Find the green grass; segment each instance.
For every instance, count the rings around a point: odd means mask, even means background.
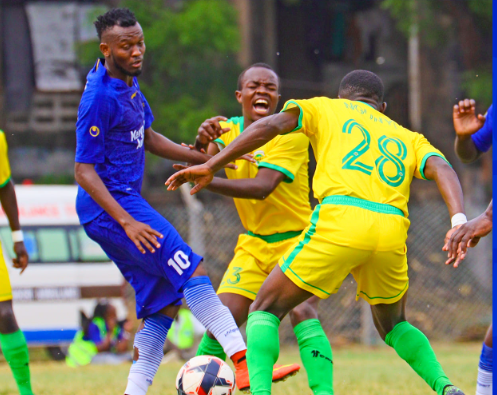
[[[367,348],[359,346],[348,346],[334,349],[334,382],[336,394],[359,395],[390,395],[399,394],[422,395],[435,393],[388,347]],[[62,363],[41,361],[31,363],[33,388],[36,395],[123,395],[129,366],[89,366],[78,369],[70,369]],[[435,344],[434,349],[448,376],[468,395],[475,392],[477,366],[481,343],[461,343],[459,344]],[[173,362],[161,366],[148,395],[177,395],[173,383],[182,362]],[[312,391],[308,388],[306,375],[303,371],[296,376],[274,386],[274,395],[310,395]],[[15,384],[7,364],[2,363],[0,367],[0,395],[18,395]],[[300,361],[297,348],[286,348],[281,351],[280,364]]]

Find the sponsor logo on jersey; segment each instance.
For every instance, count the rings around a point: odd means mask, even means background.
[[[131,142],[136,142],[137,144],[137,149],[139,149],[143,146],[144,138],[144,125],[142,125],[142,127],[138,130],[132,131],[130,132],[131,138]]]
[[[96,126],[92,126],[91,128],[90,126],[89,132],[92,137],[97,137],[99,135],[100,131],[98,127]]]

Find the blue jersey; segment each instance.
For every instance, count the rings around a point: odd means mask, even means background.
[[[487,152],[492,145],[493,115],[493,105],[491,105],[488,110],[486,115],[486,119],[484,124],[482,128],[480,129],[474,134],[471,137],[477,149],[481,152]]]
[[[76,129],[77,144],[75,161],[81,163],[95,164],[95,169],[112,196],[118,200],[124,196],[131,195],[140,196],[145,163],[144,136],[145,130],[150,127],[153,121],[153,116],[150,108],[145,98],[141,92],[135,77],[131,88],[123,81],[109,76],[105,67],[103,59],[99,59],[87,77],[87,83],[79,105]],[[78,215],[82,224],[89,223],[104,211],[90,196],[83,188],[79,187],[76,205]]]

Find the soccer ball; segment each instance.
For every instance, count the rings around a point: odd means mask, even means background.
[[[235,391],[235,379],[234,374],[230,367],[222,360],[213,356],[196,356],[185,363],[178,373],[176,380],[176,388],[179,395],[233,395]]]

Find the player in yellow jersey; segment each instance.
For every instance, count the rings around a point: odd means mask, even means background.
[[[279,114],[260,120],[249,127],[228,147],[203,165],[191,167],[172,176],[167,182],[171,190],[186,181],[196,181],[191,193],[195,193],[211,181],[214,173],[224,164],[266,143],[277,136],[296,131],[308,136],[316,156],[317,166],[313,186],[314,192],[320,203],[313,212],[310,223],[297,242],[286,253],[264,283],[251,307],[247,326],[248,348],[247,356],[252,394],[259,395],[271,393],[271,368],[278,355],[278,328],[280,321],[290,309],[313,295],[325,298],[336,292],[349,272],[357,280],[357,295],[370,303],[375,325],[381,337],[440,395],[463,395],[462,391],[453,385],[442,370],[426,336],[406,320],[405,306],[408,284],[406,250],[405,244],[409,225],[407,204],[412,177],[435,180],[448,208],[454,227],[465,222],[462,191],[456,174],[440,152],[420,134],[409,131],[384,115],[386,105],[383,101],[383,82],[373,73],[358,69],[346,75],[341,82],[338,100],[321,97],[305,100],[289,100]]]
[[[12,371],[21,395],[32,395],[29,365],[29,355],[25,338],[18,326],[12,307],[12,290],[6,264],[0,244],[0,345],[3,353]],[[10,165],[8,158],[8,148],[4,132],[0,130],[0,199],[3,210],[8,219],[12,232],[13,246],[16,257],[13,259],[14,267],[21,269],[21,273],[25,270],[28,264],[28,255],[23,241],[23,237],[19,221],[17,203],[14,187],[11,177]]]
[[[249,308],[264,281],[283,255],[296,241],[306,226],[312,212],[309,201],[308,154],[309,139],[302,134],[293,134],[285,136],[279,136],[253,152],[256,163],[245,160],[236,160],[237,170],[226,169],[227,179],[215,178],[209,186],[211,191],[235,198],[235,204],[242,223],[247,232],[239,236],[234,256],[223,278],[218,290],[219,298],[230,310],[239,326],[247,320]],[[209,155],[214,155],[227,146],[254,122],[275,112],[279,99],[279,77],[267,64],[257,63],[244,70],[239,77],[236,97],[242,108],[242,116],[233,118],[215,117],[207,120],[200,126],[196,142],[197,149],[206,149]],[[290,317],[299,345],[302,359],[308,375],[309,385],[314,394],[331,394],[332,386],[331,347],[318,319],[317,308],[318,298],[314,298],[290,311]],[[225,360],[225,355],[221,346],[210,333],[205,333],[196,355],[214,355]],[[274,367],[273,380],[277,381],[297,372],[300,367],[294,364]],[[240,389],[249,389],[248,371],[245,379],[237,372],[237,383]]]

